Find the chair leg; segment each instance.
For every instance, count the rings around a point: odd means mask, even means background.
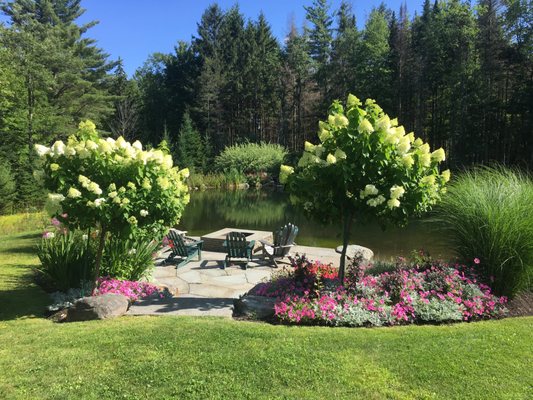
[[[279,267],[276,261],[274,256],[269,256],[269,257],[271,261],[274,265],[273,269],[274,268],[278,268]]]
[[[229,258],[230,257],[226,256],[224,262],[223,269],[225,269],[228,265],[229,267]]]

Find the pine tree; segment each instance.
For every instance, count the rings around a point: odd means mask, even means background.
[[[360,44],[360,35],[357,29],[355,18],[350,4],[343,0],[337,13],[338,22],[337,27],[337,33],[332,46],[331,68],[332,74],[332,80],[330,94],[329,98],[336,99],[344,99],[348,94],[357,92],[358,68],[357,69],[358,51]]]
[[[183,121],[179,132],[178,151],[178,158],[180,167],[186,167],[198,171],[203,171],[206,165],[206,161],[203,144],[199,133],[193,126],[193,124],[188,112],[186,112],[183,117]]]
[[[311,57],[314,61],[314,75],[322,100],[320,105],[322,114],[326,108],[322,106],[329,104],[330,100],[328,96],[330,89],[329,87],[331,55],[333,39],[332,20],[327,0],[313,0],[313,5],[304,8],[306,12],[306,18],[311,26],[305,30],[309,41],[309,52]]]

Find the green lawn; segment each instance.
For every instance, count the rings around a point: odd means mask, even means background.
[[[49,298],[30,279],[31,268],[38,262],[33,250],[39,234],[20,233],[0,237],[0,399],[302,399],[526,399],[533,398],[533,318],[521,318],[466,324],[365,329],[288,327],[211,318],[161,317],[127,317],[105,322],[54,324],[40,316]]]

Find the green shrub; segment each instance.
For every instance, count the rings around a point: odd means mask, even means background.
[[[14,179],[9,162],[4,160],[0,160],[0,214],[12,212],[13,202],[15,200],[16,194],[15,180]]]
[[[227,171],[234,169],[241,173],[250,174],[254,174],[262,172],[277,173],[287,154],[287,150],[282,145],[263,143],[245,143],[232,146],[226,147],[220,155],[215,158],[215,169],[220,172]]]
[[[511,170],[500,167],[478,168],[462,173],[453,181],[436,212],[435,221],[443,226],[447,239],[457,253],[463,260],[477,263],[476,267],[491,281],[495,294],[512,296],[521,290],[531,288],[531,276],[533,272],[533,182],[530,175],[516,170]]]
[[[64,292],[71,288],[80,288],[83,282],[92,279],[92,275],[94,270],[94,252],[91,246],[87,247],[87,239],[82,233],[72,232],[44,232],[42,240],[38,247],[38,256],[41,262],[40,271],[49,277],[56,285],[57,289]]]
[[[192,188],[229,188],[247,182],[247,178],[244,174],[239,172],[234,169],[232,169],[226,172],[205,174],[191,173],[187,181],[188,186]]]
[[[9,235],[24,232],[35,230],[42,230],[49,224],[50,218],[43,212],[30,212],[22,213],[0,216],[0,235]]]
[[[130,239],[111,238],[106,243],[104,250],[101,271],[101,275],[122,280],[136,281],[149,276],[154,266],[153,255],[159,245],[154,241],[140,238]]]

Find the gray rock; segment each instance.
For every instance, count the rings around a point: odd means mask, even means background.
[[[85,297],[78,300],[68,311],[67,322],[108,319],[120,316],[126,313],[129,307],[129,299],[124,295],[107,293],[102,295],[91,297]]]
[[[368,248],[358,245],[347,245],[346,257],[349,259],[353,259],[359,257],[364,261],[369,261],[373,258],[374,254],[372,250]],[[343,246],[339,246],[335,249],[337,253],[342,254]]]
[[[234,316],[246,317],[256,319],[267,319],[274,316],[274,307],[276,299],[268,297],[253,295],[245,295],[244,297],[234,300]]]

